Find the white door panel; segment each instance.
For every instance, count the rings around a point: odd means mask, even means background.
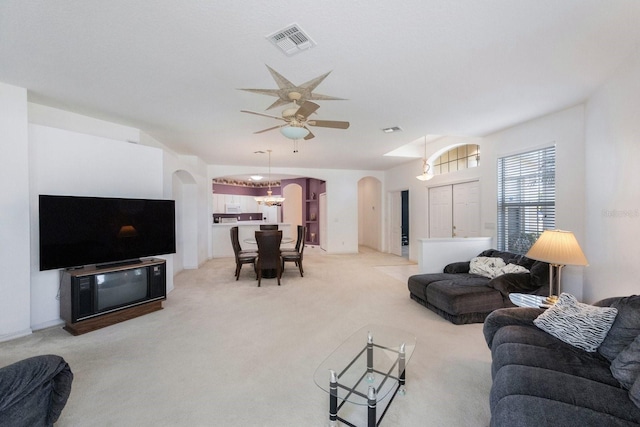
[[[429,238],[443,238],[452,237],[452,229],[453,225],[452,214],[452,187],[449,185],[439,187],[429,188]]]

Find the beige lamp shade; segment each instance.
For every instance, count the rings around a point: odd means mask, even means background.
[[[542,234],[526,254],[527,257],[533,259],[557,265],[572,265],[587,266],[588,262],[577,241],[573,233],[569,231],[557,230],[545,230]]]

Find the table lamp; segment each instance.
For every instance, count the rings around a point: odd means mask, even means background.
[[[557,230],[545,230],[542,234],[526,254],[528,258],[549,263],[549,302],[554,302],[561,293],[561,270],[564,265],[576,265],[587,266],[588,262],[577,241],[573,233],[569,231]]]

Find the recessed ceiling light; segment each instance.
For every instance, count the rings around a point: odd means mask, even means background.
[[[250,178],[255,181],[259,181],[263,179],[263,176],[257,175],[252,175]]]
[[[396,126],[392,127],[384,128],[381,130],[386,133],[390,133],[402,131],[402,130],[400,127]]]

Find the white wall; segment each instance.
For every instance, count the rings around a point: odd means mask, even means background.
[[[207,168],[201,160],[193,156],[179,156],[151,137],[133,128],[53,108],[27,102],[27,90],[0,83],[0,147],[3,153],[0,157],[1,185],[3,190],[0,194],[0,262],[6,271],[11,271],[11,280],[0,280],[0,341],[28,334],[33,330],[60,324],[59,303],[56,297],[59,279],[57,270],[40,272],[38,266],[38,193],[128,197],[173,198],[173,175],[179,173],[187,188],[180,187],[180,196],[191,204],[185,208],[183,228],[189,230],[189,254],[184,265],[195,268],[207,260],[210,235],[210,214],[207,208],[210,204],[210,181],[207,177]],[[173,255],[167,255],[167,289],[173,289]]]
[[[390,192],[409,190],[409,259],[417,262],[419,254],[418,239],[429,237],[428,196],[428,188],[454,183],[479,180],[483,173],[487,173],[488,163],[480,162],[480,166],[472,169],[462,170],[452,174],[438,175],[428,181],[421,181],[415,178],[422,173],[422,159],[416,159],[386,171],[385,176],[387,203]],[[445,150],[449,147],[465,144],[481,144],[480,138],[446,137],[435,140],[427,145],[427,157],[432,158],[437,157],[441,151]],[[483,230],[483,235],[490,236],[492,231]]]
[[[585,175],[584,106],[581,105],[538,118],[483,138],[481,149],[481,162],[490,160],[490,173],[482,177],[483,222],[497,223],[496,202],[497,198],[496,163],[498,157],[548,146],[555,143],[556,147],[556,228],[572,231],[583,249],[586,250],[585,224],[585,192],[584,179]],[[583,298],[583,281],[584,267],[566,266],[562,272],[562,281],[563,291],[571,293],[579,299]]]
[[[25,89],[0,83],[0,238],[0,269],[3,273],[0,279],[0,341],[30,334],[30,276],[29,257],[30,251],[29,231],[29,169],[27,103],[27,93]]]
[[[403,190],[409,183],[410,237],[410,260],[417,260],[417,250],[416,239],[428,237],[428,188],[449,184],[476,180],[480,180],[481,216],[480,220],[482,236],[496,238],[497,206],[497,187],[496,174],[498,157],[530,150],[556,143],[556,227],[572,231],[584,246],[584,217],[585,195],[583,183],[584,177],[584,107],[581,105],[538,118],[481,138],[445,137],[432,142],[427,146],[427,156],[432,157],[448,147],[465,143],[476,143],[480,145],[480,163],[478,167],[436,176],[431,181],[421,182],[414,177],[420,173],[422,164],[421,160],[416,160],[390,170],[386,174],[387,191]],[[580,298],[582,294],[582,281],[583,267],[567,267],[563,271],[563,288]]]
[[[614,76],[589,99],[586,106],[586,213],[587,245],[585,254],[590,263],[585,272],[584,299],[590,302],[606,297],[639,294],[638,261],[640,234],[640,53],[639,50]]]
[[[38,242],[38,194],[45,194],[109,197],[163,198],[163,172],[162,151],[156,148],[39,125],[31,124],[29,128],[29,143],[31,159],[30,179],[32,179],[31,206],[31,324],[34,330],[60,323],[59,314],[59,302],[56,298],[59,286],[59,270],[39,271]]]

